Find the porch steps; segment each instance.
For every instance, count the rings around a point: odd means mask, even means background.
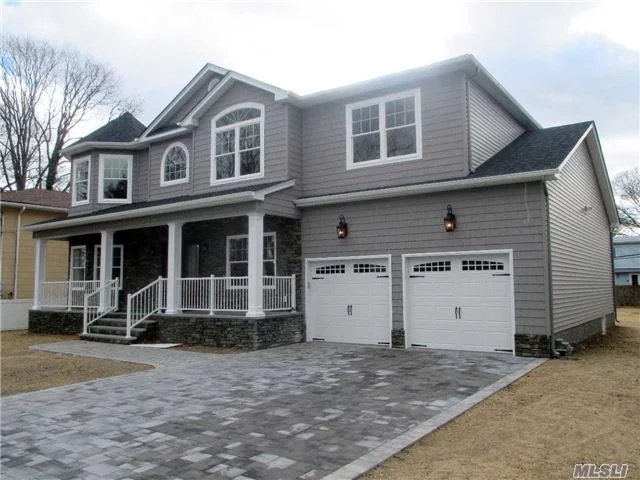
[[[107,317],[98,320],[96,323],[88,327],[88,333],[80,335],[81,339],[91,341],[122,344],[128,345],[151,337],[155,331],[156,322],[147,320],[143,322],[131,330],[132,338],[126,338],[126,318]]]

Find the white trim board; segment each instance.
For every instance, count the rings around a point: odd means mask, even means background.
[[[559,172],[558,168],[532,172],[467,179],[462,179],[430,183],[377,189],[304,198],[299,199],[295,201],[296,206],[300,208],[379,199],[423,194],[467,189],[527,182],[539,180],[553,180]]]

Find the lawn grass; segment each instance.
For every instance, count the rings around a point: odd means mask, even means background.
[[[78,340],[78,335],[48,335],[32,334],[23,330],[2,332],[0,336],[0,395],[9,395],[26,392],[140,371],[149,369],[154,367],[145,365],[87,357],[60,354],[30,350],[30,345],[74,340]]]
[[[526,376],[408,448],[362,478],[368,480],[396,479],[405,480],[490,478],[495,479],[571,479],[575,463],[629,463],[628,478],[640,478],[640,308],[619,308],[618,313],[619,325],[578,348],[571,358],[549,361]]]

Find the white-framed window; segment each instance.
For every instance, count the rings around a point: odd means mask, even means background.
[[[233,106],[222,111],[212,119],[212,135],[211,176],[210,181],[211,185],[236,181],[264,176],[264,106],[256,103],[246,103]]]
[[[116,154],[100,154],[99,159],[99,176],[98,199],[100,203],[131,203],[132,197],[132,169],[133,159],[132,155]]]
[[[90,169],[91,161],[90,157],[84,157],[73,160],[72,177],[72,206],[76,206],[88,204],[90,200]]]
[[[86,263],[86,246],[72,246],[70,249],[70,262],[69,277],[71,281],[85,281]]]
[[[248,276],[248,235],[234,235],[227,237],[227,252],[226,275],[232,277],[244,277]],[[263,240],[263,276],[276,276],[276,236],[275,232],[264,233]]]
[[[407,91],[346,105],[347,169],[351,169],[369,166],[382,165],[397,162],[422,159],[421,97],[419,89]]]
[[[123,245],[113,245],[112,258],[112,272],[111,279],[119,278],[118,289],[121,290],[123,282],[123,267],[124,263],[123,258]],[[101,256],[101,245],[94,245],[94,253],[93,272],[94,280],[100,280]]]
[[[633,286],[637,286],[639,285],[639,281],[640,275],[638,274],[630,274],[630,284]]]
[[[184,183],[188,182],[189,170],[189,153],[187,148],[182,142],[175,142],[168,146],[163,155],[161,166],[161,186]]]

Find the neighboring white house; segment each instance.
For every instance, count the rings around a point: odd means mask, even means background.
[[[614,258],[615,284],[619,286],[640,285],[640,236],[622,236],[620,237],[615,237],[613,241],[615,254]]]

